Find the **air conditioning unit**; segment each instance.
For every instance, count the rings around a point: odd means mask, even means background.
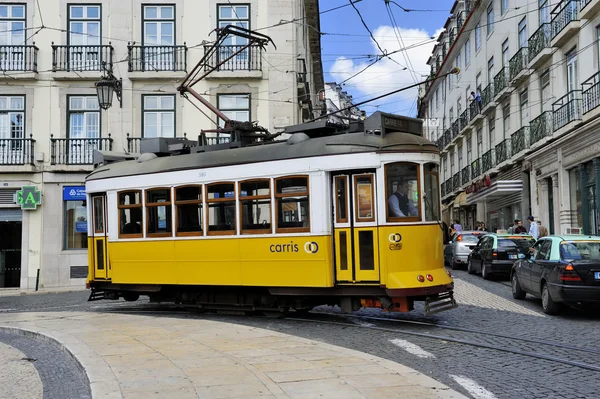
[[[578,234],[583,234],[583,229],[580,227],[568,227],[566,228],[565,229],[565,234],[575,234],[580,235]]]

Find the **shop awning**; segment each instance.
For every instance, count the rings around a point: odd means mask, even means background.
[[[460,206],[465,206],[469,205],[467,202],[467,196],[466,192],[460,192],[462,193],[458,194],[454,201],[454,207],[457,208],[462,207]]]
[[[479,202],[491,201],[513,193],[523,191],[523,182],[520,180],[500,180],[496,181],[492,181],[490,187],[486,187],[470,194],[467,199],[467,204],[473,204]]]

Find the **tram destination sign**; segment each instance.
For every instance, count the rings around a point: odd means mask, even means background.
[[[41,205],[41,191],[37,190],[37,186],[23,186],[21,190],[17,191],[16,196],[16,202],[20,205],[22,210],[33,210],[37,209],[37,205]]]
[[[422,134],[422,121],[417,119],[403,116],[385,113],[379,111],[375,113],[365,121],[365,130],[368,132],[374,133],[379,130],[383,136],[388,131],[399,131],[414,134],[421,136]]]

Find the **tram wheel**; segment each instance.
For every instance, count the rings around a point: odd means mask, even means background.
[[[125,301],[132,302],[136,301],[138,300],[140,295],[138,293],[132,292],[127,292],[122,294]]]
[[[277,319],[282,318],[288,315],[289,311],[289,307],[287,308],[282,308],[274,309],[262,310],[262,313],[268,318]]]

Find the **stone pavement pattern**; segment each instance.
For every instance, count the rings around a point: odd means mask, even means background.
[[[43,389],[41,380],[33,364],[24,359],[28,356],[18,350],[10,346],[0,342],[0,373],[0,399],[12,399],[16,398],[23,399],[35,399],[42,398]]]
[[[420,373],[394,362],[359,352],[268,330],[189,317],[151,316],[73,312],[51,313],[14,313],[0,315],[0,326],[11,327],[41,334],[61,342],[81,363],[88,373],[93,398],[198,398],[375,398],[465,398],[460,394]]]

